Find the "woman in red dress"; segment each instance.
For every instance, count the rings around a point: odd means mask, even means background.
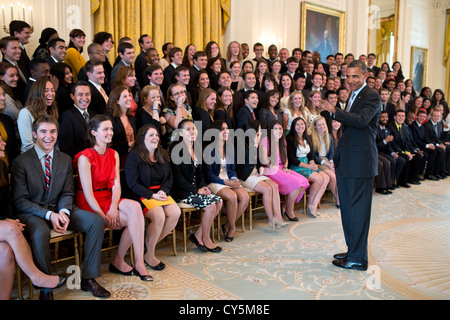
[[[119,170],[120,162],[117,152],[107,147],[112,142],[113,128],[109,117],[105,115],[98,115],[90,120],[88,127],[88,140],[90,147],[75,156],[74,163],[79,175],[79,186],[76,199],[78,207],[98,214],[104,218],[106,227],[116,231],[124,228],[117,252],[109,267],[111,272],[127,275],[137,275],[144,281],[154,281],[148,273],[144,263],[144,234],[145,222],[140,204],[134,201],[126,199],[121,199],[121,190]],[[135,269],[125,263],[124,257],[132,243],[135,255]]]

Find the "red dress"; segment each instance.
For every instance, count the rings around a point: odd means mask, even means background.
[[[116,164],[115,152],[113,149],[107,148],[106,153],[103,155],[98,154],[94,149],[90,148],[77,154],[73,161],[75,169],[78,171],[78,159],[83,155],[87,157],[91,165],[92,187],[94,191],[94,196],[105,215],[110,210],[112,199],[112,188],[114,185],[114,180],[116,176],[116,172],[115,168]],[[89,204],[86,199],[82,189],[81,183],[78,179],[78,188],[76,198],[77,206],[81,209],[88,211],[93,212]]]

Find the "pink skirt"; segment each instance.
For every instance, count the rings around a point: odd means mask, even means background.
[[[307,179],[303,176],[299,174],[294,171],[286,172],[280,169],[276,173],[268,175],[266,175],[278,185],[280,194],[287,195],[299,188],[303,187],[304,191],[298,196],[295,202],[296,203],[300,202],[306,190],[310,185]]]

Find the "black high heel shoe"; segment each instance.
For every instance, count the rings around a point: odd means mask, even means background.
[[[136,276],[137,276],[143,281],[148,282],[152,282],[154,280],[152,276],[150,275],[141,275],[136,269],[135,267],[132,271],[132,273]]]
[[[289,217],[286,212],[283,212],[283,216],[284,215],[287,217],[289,221],[293,222],[297,222],[299,221],[297,217],[294,216],[294,218]]]
[[[46,288],[33,285],[33,286],[36,290],[47,291],[51,291],[55,289],[57,289],[63,286],[66,282],[68,278],[65,276],[59,276],[59,281],[56,287],[52,288]]]

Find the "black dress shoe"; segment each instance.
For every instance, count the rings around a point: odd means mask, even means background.
[[[411,188],[411,186],[406,183],[403,183],[399,185],[400,187],[407,188]]]
[[[41,290],[39,296],[39,300],[54,300],[53,293],[53,291],[52,290],[48,290],[44,289],[45,290]]]
[[[392,192],[387,189],[376,188],[375,192],[376,190],[376,192],[381,194],[386,195],[392,194]]]
[[[95,279],[91,279],[85,280],[87,279],[82,279],[81,282],[81,290],[84,291],[88,291],[92,293],[95,297],[103,298],[107,298],[111,296],[111,293],[107,290],[98,284]]]
[[[346,259],[347,257],[347,253],[337,253],[339,254],[335,254],[333,257],[336,259]]]
[[[338,260],[335,260],[332,262],[335,266],[346,269],[353,269],[362,271],[366,271],[368,267],[367,264],[368,263],[363,263],[353,262],[346,259],[342,259]]]
[[[420,182],[420,180],[419,182],[416,178],[415,180],[412,180],[408,181],[409,184],[418,185],[422,184]]]
[[[189,240],[196,245],[199,250],[203,252],[207,252],[208,251],[206,247],[205,246],[200,244],[197,239],[194,233],[193,233],[189,236]]]
[[[132,276],[133,274],[131,269],[129,272],[124,272],[120,270],[111,263],[109,265],[109,271],[112,273],[120,274],[126,276]]]
[[[427,175],[426,174],[425,179],[433,181],[437,181],[440,179],[436,177],[437,176],[431,175]]]

